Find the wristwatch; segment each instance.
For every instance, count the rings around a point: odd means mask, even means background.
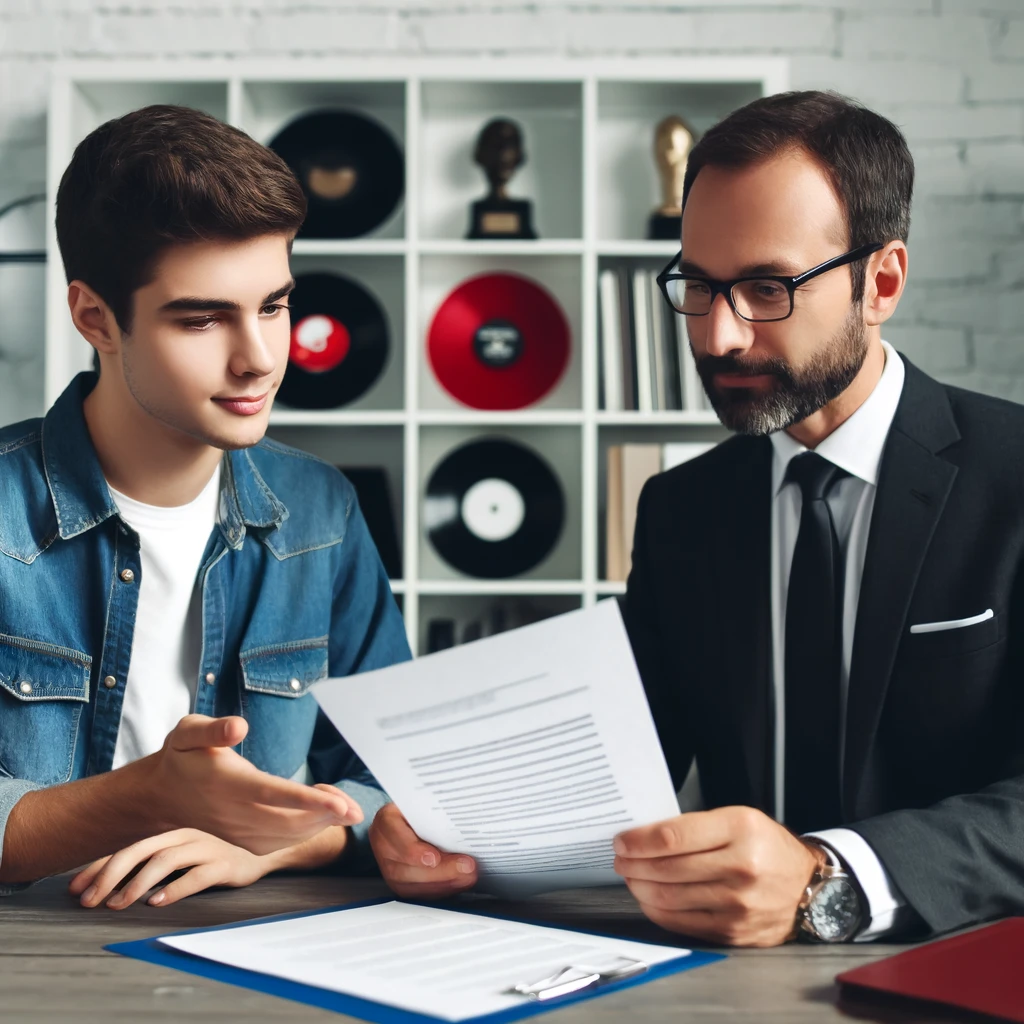
[[[797,939],[827,943],[849,942],[858,933],[864,917],[864,899],[854,879],[847,873],[835,852],[822,843],[804,839],[805,844],[824,854],[825,862],[815,870],[798,906],[795,925]]]

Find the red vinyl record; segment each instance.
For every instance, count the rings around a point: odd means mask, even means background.
[[[563,311],[549,291],[528,278],[508,273],[492,273],[468,279],[449,294],[436,312],[428,334],[428,357],[438,381],[455,399],[475,409],[506,410],[522,408],[540,400],[558,383],[568,364],[570,352],[570,327]]]

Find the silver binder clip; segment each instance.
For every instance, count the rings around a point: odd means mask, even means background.
[[[506,994],[520,995],[538,1001],[544,1001],[590,988],[610,983],[646,971],[649,965],[641,961],[623,957],[618,957],[601,967],[586,965],[568,966],[561,968],[551,975],[532,983],[522,982],[506,990]]]

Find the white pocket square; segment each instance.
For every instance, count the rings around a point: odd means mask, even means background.
[[[994,611],[990,608],[984,612],[974,616],[962,619],[912,625],[909,633],[916,634],[938,632],[962,628],[982,623],[994,617]]]

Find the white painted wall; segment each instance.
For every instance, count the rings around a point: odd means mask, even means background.
[[[47,95],[50,69],[57,59],[280,57],[418,54],[571,55],[776,54],[790,57],[793,88],[833,88],[856,97],[895,120],[907,134],[917,163],[918,177],[911,240],[911,281],[897,317],[885,334],[923,368],[950,382],[1024,402],[1024,0],[596,0],[590,3],[432,0],[294,3],[289,0],[117,0],[0,0],[0,203],[44,188]],[[41,268],[0,266],[0,424],[42,412],[43,301]],[[39,207],[0,220],[0,249],[43,247],[43,213]]]

